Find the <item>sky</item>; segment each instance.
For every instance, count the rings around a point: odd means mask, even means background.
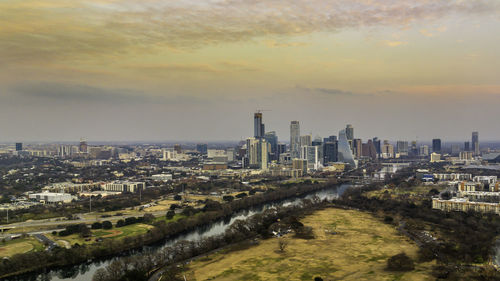
[[[253,112],[262,109],[267,131],[275,130],[283,141],[288,141],[290,120],[300,120],[302,133],[322,136],[335,135],[349,123],[355,127],[355,137],[364,139],[374,137],[392,140],[428,140],[435,138],[450,140],[469,140],[472,131],[478,131],[482,140],[500,140],[500,0],[208,0],[202,1],[160,0],[1,0],[0,5],[0,141],[77,141],[82,137],[92,141],[188,140],[193,141],[240,140],[253,135]]]

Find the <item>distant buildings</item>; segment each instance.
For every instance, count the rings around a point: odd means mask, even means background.
[[[381,153],[381,157],[385,159],[392,158],[395,156],[394,153],[394,146],[391,144],[386,140],[384,140],[382,147]]]
[[[82,153],[88,153],[88,146],[86,141],[82,138],[81,140],[80,138],[79,148],[79,152]]]
[[[477,132],[472,132],[472,148],[474,152],[474,155],[479,156],[480,154],[479,137],[479,133]]]
[[[409,149],[408,146],[408,141],[397,141],[396,147],[397,151],[397,154],[398,152],[400,156],[408,156]]]
[[[265,127],[262,121],[262,113],[260,112],[256,112],[258,113],[254,113],[254,138],[258,139],[264,137],[265,129]]]
[[[300,126],[299,121],[291,121],[290,128],[290,156],[292,159],[301,157],[300,156]]]
[[[338,151],[338,160],[345,163],[349,164],[352,168],[356,168],[357,164],[354,159],[353,156],[350,144],[346,134],[346,130],[342,130],[339,132]]]
[[[441,153],[441,139],[433,139],[432,142],[432,151],[435,153]]]
[[[134,193],[140,191],[138,190],[143,190],[146,188],[146,184],[143,182],[134,182],[120,181],[116,181],[118,182],[107,183],[103,185],[102,184],[102,189],[106,191],[128,192]]]
[[[16,151],[22,151],[23,149],[23,144],[19,142],[15,144],[15,147]]]
[[[48,204],[59,203],[67,203],[71,202],[73,198],[72,198],[71,194],[65,193],[58,193],[44,192],[42,193],[37,193],[29,194],[29,199],[38,201],[39,202]]]
[[[208,145],[206,144],[197,144],[196,147],[196,149],[200,154],[205,155],[207,154],[208,149]]]
[[[426,145],[421,145],[419,148],[419,156],[423,156],[425,157],[429,155],[429,147]]]
[[[434,153],[431,153],[430,157],[430,161],[431,163],[440,162],[441,160],[441,155],[437,153],[433,152]]]

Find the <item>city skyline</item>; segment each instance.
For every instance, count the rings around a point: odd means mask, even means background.
[[[354,124],[363,139],[373,136],[388,139],[431,139],[435,137],[461,140],[477,129],[483,140],[500,140],[500,123],[487,121],[496,119],[500,97],[499,64],[500,40],[494,35],[500,32],[500,2],[491,0],[461,1],[382,1],[275,1],[211,1],[206,3],[151,1],[72,1],[32,0],[24,1],[9,0],[1,2],[0,57],[0,141],[69,141],[83,136],[101,140],[243,140],[252,125],[247,115],[259,108],[267,109],[267,127],[276,131],[281,139],[287,138],[289,120],[300,120],[303,129],[321,135],[332,135],[346,124]]]

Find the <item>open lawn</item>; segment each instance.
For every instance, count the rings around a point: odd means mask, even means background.
[[[278,252],[278,237],[262,241],[259,245],[244,250],[234,251],[222,251],[194,261],[188,267],[186,274],[187,280],[312,280],[318,276],[326,280],[434,280],[430,274],[432,263],[416,264],[415,270],[406,273],[396,272],[390,272],[385,270],[387,259],[396,254],[404,252],[416,261],[418,247],[406,237],[399,235],[394,227],[383,223],[369,214],[357,211],[330,208],[316,213],[301,220],[305,225],[313,227],[316,238],[311,240],[293,238],[293,234],[288,234],[284,239],[289,243],[284,252]]]
[[[92,237],[86,239],[79,236],[79,234],[74,234],[66,236],[61,236],[49,234],[45,235],[50,239],[56,241],[60,245],[66,247],[69,245],[73,245],[77,243],[81,245],[84,244],[90,244],[95,243],[96,238],[101,238],[106,239],[113,238],[111,239],[122,238],[128,236],[133,236],[143,234],[145,233],[154,226],[139,223],[121,227],[117,228],[117,227],[107,230],[102,229],[96,230],[92,230]]]
[[[33,237],[29,237],[25,238],[20,238],[5,242],[6,243],[0,243],[0,257],[9,257],[21,253],[25,253],[33,250],[35,251],[44,250],[45,246]]]

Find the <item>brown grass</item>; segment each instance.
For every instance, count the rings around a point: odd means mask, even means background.
[[[417,264],[414,271],[406,273],[397,273],[385,271],[386,262],[389,257],[404,251],[415,260],[417,256],[418,247],[406,238],[398,234],[394,227],[385,224],[368,214],[357,211],[334,209],[320,211],[302,220],[304,224],[313,227],[316,238],[311,240],[294,239],[290,233],[287,238],[288,244],[284,252],[277,251],[279,246],[276,238],[261,241],[260,245],[239,251],[217,253],[193,262],[187,272],[188,280],[312,280],[318,275],[325,280],[434,280],[430,275],[431,263]],[[330,234],[335,230],[339,234]]]

